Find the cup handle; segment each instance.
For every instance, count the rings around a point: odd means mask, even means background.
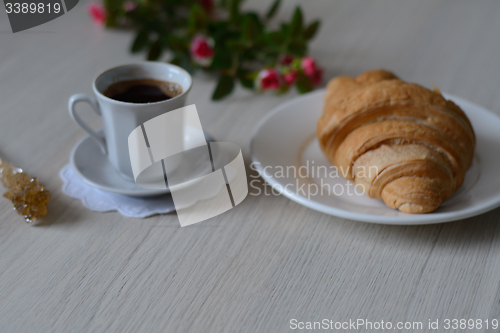
[[[107,155],[106,141],[104,135],[97,132],[92,129],[88,124],[84,122],[76,112],[75,107],[77,103],[81,102],[85,102],[89,103],[96,114],[101,115],[100,107],[96,99],[86,94],[75,94],[70,97],[68,104],[69,113],[73,120],[79,125],[87,132],[88,132],[93,139],[97,142],[101,149],[104,155]]]

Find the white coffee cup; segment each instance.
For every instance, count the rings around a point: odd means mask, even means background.
[[[99,75],[93,82],[93,90],[97,98],[84,94],[76,94],[70,97],[68,105],[69,112],[73,120],[85,130],[96,142],[120,175],[128,179],[134,180],[129,156],[128,137],[132,130],[151,119],[165,113],[179,108],[185,105],[187,95],[192,85],[192,78],[186,71],[177,66],[165,63],[155,62],[143,62],[134,64],[124,65],[112,68]],[[149,79],[161,80],[179,84],[182,88],[182,93],[165,101],[138,104],[125,102],[112,99],[104,95],[105,90],[113,83],[130,80]],[[75,105],[80,102],[88,102],[97,114],[102,116],[103,128],[103,134],[92,129],[75,111]],[[184,130],[176,131],[179,136],[178,140],[183,142]]]

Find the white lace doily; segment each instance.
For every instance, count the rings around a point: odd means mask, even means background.
[[[152,215],[169,213],[175,211],[175,207],[170,194],[146,198],[133,197],[102,191],[87,184],[76,175],[69,163],[61,169],[60,176],[64,182],[63,188],[63,192],[70,197],[78,199],[82,201],[83,205],[91,210],[100,212],[117,211],[123,215],[128,217],[139,218],[144,218]]]

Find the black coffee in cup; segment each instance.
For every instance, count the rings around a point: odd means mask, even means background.
[[[123,102],[144,104],[158,102],[170,99],[182,93],[182,88],[179,84],[166,81],[162,81],[153,79],[134,79],[136,80],[120,81],[112,84],[104,91],[104,95],[112,99]]]

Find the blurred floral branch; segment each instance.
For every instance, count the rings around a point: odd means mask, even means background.
[[[307,56],[307,44],[315,35],[320,25],[320,21],[305,24],[300,6],[296,8],[289,22],[282,22],[277,29],[269,29],[269,23],[278,11],[281,0],[275,0],[264,16],[252,11],[241,11],[242,0],[221,0],[215,5],[212,0],[104,0],[104,4],[94,3],[89,4],[89,13],[96,23],[110,27],[131,28],[137,32],[131,47],[131,53],[146,52],[148,60],[159,60],[166,52],[171,63],[178,65],[191,72],[198,69],[217,74],[219,81],[212,96],[212,100],[219,100],[230,94],[238,81],[243,87],[260,91],[274,91],[282,94],[294,85],[301,93],[311,91],[322,79],[322,70],[316,64],[313,58]]]

